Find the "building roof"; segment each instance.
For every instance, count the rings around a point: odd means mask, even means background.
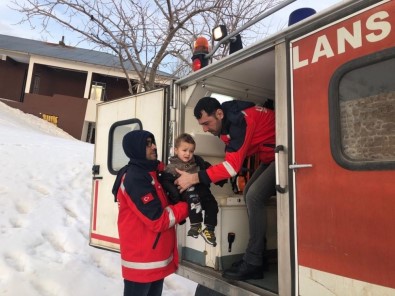
[[[28,39],[0,34],[0,50],[2,49],[15,52],[31,54],[39,56],[50,57],[65,60],[85,63],[89,64],[114,68],[121,68],[120,62],[118,57],[108,53],[92,50],[81,48],[46,42]],[[131,66],[130,62],[126,62],[125,67],[131,71],[135,71]],[[164,76],[171,76],[170,74],[160,71],[156,74]]]

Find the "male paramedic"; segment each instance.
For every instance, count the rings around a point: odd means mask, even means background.
[[[175,182],[181,192],[197,183],[210,184],[235,176],[241,170],[244,159],[249,156],[258,154],[261,163],[248,182],[245,187],[243,193],[247,208],[249,223],[249,239],[246,251],[241,261],[233,263],[230,269],[225,270],[222,276],[227,279],[236,280],[258,279],[263,277],[263,261],[264,241],[266,229],[266,218],[264,214],[264,201],[275,194],[275,172],[274,159],[275,137],[275,116],[274,111],[268,108],[256,105],[250,102],[235,100],[222,103],[211,97],[202,97],[194,108],[194,115],[205,132],[209,132],[218,137],[225,143],[225,158],[223,162],[210,167],[197,173],[191,174],[186,172],[178,171],[181,175]]]
[[[124,296],[161,296],[165,277],[176,271],[178,264],[178,258],[175,225],[188,216],[188,203],[180,202],[174,205],[169,205],[166,194],[158,180],[158,172],[165,166],[157,160],[157,152],[154,135],[149,132],[142,130],[134,130],[125,135],[122,143],[125,154],[130,160],[128,164],[119,171],[112,192],[116,197],[119,205],[118,224],[122,270],[124,281]]]

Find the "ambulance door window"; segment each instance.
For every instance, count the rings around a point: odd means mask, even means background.
[[[125,154],[123,150],[122,143],[123,138],[125,134],[131,131],[136,130],[142,130],[142,124],[140,120],[136,119],[126,120],[117,122],[112,125],[110,129],[109,135],[109,139],[108,156],[107,160],[108,164],[108,169],[112,174],[116,175],[120,169],[128,163],[129,159]]]
[[[372,170],[395,169],[395,66],[395,49],[390,49],[356,60],[344,65],[335,74],[330,84],[329,97],[332,153],[336,161],[345,168],[353,170]]]

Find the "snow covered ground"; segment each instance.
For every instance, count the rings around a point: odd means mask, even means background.
[[[91,173],[93,154],[93,145],[76,140],[50,123],[12,108],[0,102],[0,157],[1,161],[0,180],[0,295],[59,296],[80,296],[93,295],[97,296],[122,295],[123,291],[119,254],[93,248],[88,245],[91,192]],[[197,284],[177,275],[171,275],[165,279],[164,296],[181,296],[194,295]]]

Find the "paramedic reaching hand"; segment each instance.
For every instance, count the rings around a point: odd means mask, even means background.
[[[240,170],[245,158],[258,153],[261,163],[248,182],[243,192],[247,207],[249,223],[249,241],[242,261],[234,263],[230,269],[224,271],[223,277],[228,279],[237,280],[257,279],[263,277],[263,263],[264,240],[266,228],[266,218],[264,214],[264,201],[275,194],[275,173],[274,158],[275,136],[275,118],[274,111],[264,107],[257,106],[253,103],[237,100],[226,102],[221,105],[214,97],[203,97],[194,108],[194,114],[204,131],[219,137],[225,144],[225,158],[223,162],[193,174],[177,171],[181,175],[175,182],[178,186],[179,190],[183,191],[196,183],[210,184],[235,176]]]
[[[119,206],[118,223],[122,270],[124,281],[124,296],[158,296],[162,294],[164,278],[177,270],[178,263],[175,224],[185,219],[188,215],[188,206],[186,202],[180,202],[175,205],[168,205],[167,197],[158,179],[158,173],[164,166],[157,158],[155,139],[151,133],[143,130],[136,130],[128,133],[124,136],[122,144],[125,153],[131,161],[119,171],[112,192],[116,197]]]

